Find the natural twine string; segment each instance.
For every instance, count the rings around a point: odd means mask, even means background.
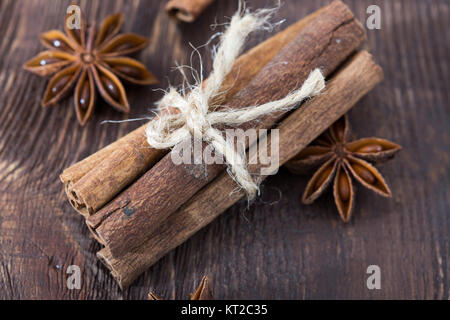
[[[149,123],[146,129],[147,141],[151,147],[159,149],[170,148],[191,137],[199,137],[214,147],[215,151],[223,155],[228,166],[228,173],[247,194],[250,199],[259,191],[259,187],[253,180],[247,169],[247,165],[242,156],[236,151],[232,142],[227,142],[223,137],[222,132],[215,128],[214,125],[239,125],[256,119],[264,115],[282,110],[294,109],[304,99],[317,95],[325,86],[325,80],[319,69],[313,70],[301,87],[280,100],[269,102],[263,105],[251,106],[237,110],[215,111],[217,107],[211,108],[209,104],[218,94],[225,77],[231,70],[236,59],[240,53],[247,37],[251,32],[263,28],[268,22],[274,10],[265,9],[252,13],[241,14],[239,10],[232,18],[229,26],[221,38],[213,63],[213,70],[207,80],[202,84],[192,87],[190,93],[184,96],[172,87],[159,103],[160,117]],[[160,112],[170,107],[178,109],[179,113]]]

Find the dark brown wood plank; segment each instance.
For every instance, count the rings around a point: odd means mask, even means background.
[[[300,198],[309,177],[292,176],[284,169],[265,183],[262,197],[247,210],[245,202],[235,206],[184,244],[165,257],[143,275],[126,291],[122,292],[94,254],[100,249],[91,237],[83,222],[66,201],[58,176],[62,169],[81,159],[140,125],[133,122],[116,125],[99,125],[103,119],[126,119],[102,102],[97,103],[97,113],[83,129],[77,124],[70,97],[54,108],[40,109],[40,98],[47,82],[20,69],[23,62],[43,49],[37,38],[42,31],[62,27],[65,10],[71,1],[50,1],[2,0],[0,4],[0,172],[0,298],[105,299],[144,299],[150,289],[166,298],[185,298],[198,284],[203,274],[209,275],[217,298],[281,299],[368,298],[449,299],[448,253],[450,190],[449,161],[450,139],[447,126],[450,122],[448,62],[450,58],[450,39],[449,2],[445,0],[346,1],[361,21],[367,19],[366,8],[373,3],[382,9],[382,30],[368,30],[367,48],[385,71],[385,80],[350,112],[350,121],[357,136],[378,136],[398,142],[405,148],[395,160],[380,167],[394,194],[392,199],[380,198],[359,186],[354,217],[348,225],[340,222],[330,193],[312,206],[301,205]],[[178,26],[170,21],[164,11],[165,0],[117,1],[79,1],[89,19],[100,19],[117,10],[124,11],[125,18],[124,30],[151,36],[153,42],[139,57],[161,80],[160,89],[180,82],[179,73],[170,71],[176,61],[188,64],[191,50],[189,42],[196,46],[203,44],[214,32],[209,25],[215,21],[222,22],[235,11],[238,2],[218,0],[193,24]],[[144,116],[161,94],[148,88],[127,86],[132,112],[130,118]],[[286,19],[285,26],[330,1],[286,0],[276,19]],[[67,290],[65,283],[67,266],[77,264],[82,270],[82,290]],[[366,267],[372,264],[380,265],[382,275],[382,290],[368,290],[366,286]],[[247,2],[254,8],[269,5],[275,1],[255,0]],[[250,38],[249,47],[270,35],[264,32]],[[207,71],[210,67],[208,48],[202,48],[202,52]]]

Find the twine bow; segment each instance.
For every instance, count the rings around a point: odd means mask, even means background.
[[[202,88],[201,84],[193,87],[188,95],[183,96],[172,87],[159,103],[160,112],[170,107],[178,109],[179,113],[173,114],[166,112],[160,113],[159,118],[149,123],[146,129],[147,141],[151,147],[159,149],[170,148],[192,137],[199,137],[214,147],[215,151],[223,155],[228,166],[228,172],[241,188],[245,190],[249,198],[253,198],[259,189],[247,169],[246,161],[235,149],[233,143],[225,141],[222,132],[213,126],[218,125],[239,125],[277,111],[293,109],[304,99],[317,95],[325,86],[325,80],[319,69],[313,70],[300,88],[282,99],[255,106],[251,106],[237,110],[215,111],[217,106],[212,111],[209,104],[218,94],[225,76],[231,71],[234,63],[241,51],[247,37],[250,33],[266,25],[274,10],[264,9],[253,13],[248,13],[241,15],[239,11],[232,17],[231,23],[222,37],[213,62],[213,70]]]

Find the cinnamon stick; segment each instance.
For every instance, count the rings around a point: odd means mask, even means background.
[[[169,15],[170,16],[184,22],[193,22],[211,3],[215,0],[169,0],[166,6],[166,10]]]
[[[92,215],[124,188],[142,174],[165,154],[165,150],[152,149],[147,145],[145,145],[145,127],[142,126],[111,145],[102,150],[99,154],[95,154],[76,165],[74,169],[75,175],[79,175],[77,169],[81,167],[80,171],[85,168],[91,169],[86,174],[77,180],[73,179],[69,180],[65,178],[68,174],[65,170],[61,176],[61,180],[66,181],[66,193],[72,206],[85,217]],[[98,158],[108,153],[102,161]],[[96,165],[91,168],[92,164]]]
[[[66,193],[70,202],[76,211],[87,217],[95,213],[118,194],[125,187],[134,181],[146,171],[168,151],[162,150],[156,150],[149,147],[146,140],[144,125],[83,160],[64,170],[60,177],[65,186]],[[217,103],[223,103],[227,101],[248,84],[253,77],[270,61],[275,57],[284,46],[294,39],[307,24],[325,9],[321,9],[297,22],[258,45],[239,57],[230,73],[226,78],[220,91],[225,93]]]
[[[244,192],[232,192],[237,186],[228,174],[224,172],[194,196],[178,210],[169,216],[147,240],[141,243],[136,249],[125,251],[120,255],[113,255],[107,246],[96,254],[109,269],[121,288],[127,287],[142,273],[167,253],[184,242],[244,196]],[[354,56],[328,83],[324,92],[307,102],[283,121],[279,127],[279,152],[280,166],[298,153],[344,114],[375,86],[383,79],[383,71],[373,60],[370,54],[364,51]],[[254,165],[249,168],[253,172],[258,172],[260,165]],[[266,177],[260,176],[261,181]],[[270,138],[268,142],[270,150]]]
[[[108,247],[114,256],[118,256],[138,246],[147,235],[152,232],[172,213],[221,172],[225,169],[224,165],[217,164],[209,165],[174,165],[170,153],[164,157],[132,185],[102,209],[86,221],[102,244]],[[228,101],[227,106],[235,109],[280,99],[304,81],[313,69],[320,68],[325,76],[330,74],[365,41],[365,33],[363,27],[354,17],[349,8],[340,1],[335,1],[304,28],[295,39],[288,44],[273,60],[260,71],[244,89]],[[239,128],[270,128],[284,116],[285,112],[273,113],[254,122],[247,123]]]

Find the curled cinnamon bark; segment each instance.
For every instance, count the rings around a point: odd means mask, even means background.
[[[151,234],[135,250],[128,250],[119,255],[113,255],[107,246],[96,254],[110,270],[113,276],[122,288],[128,287],[137,277],[170,251],[184,242],[244,196],[243,192],[232,192],[237,187],[230,176],[224,172],[173,213]],[[364,51],[357,55],[330,80],[324,93],[310,100],[284,120],[279,127],[279,162],[280,166],[292,158],[344,114],[375,86],[383,79],[383,71],[373,60],[371,55]],[[249,167],[252,172],[258,172],[262,164],[256,164]],[[262,181],[266,176],[259,176]]]
[[[94,215],[87,220],[89,225],[104,245],[108,246],[113,255],[119,255],[138,246],[147,234],[158,229],[160,224],[197,192],[227,168],[221,164],[195,164],[178,165],[173,162],[170,153],[164,157],[134,183]],[[366,38],[364,29],[347,6],[339,1],[335,1],[314,19],[269,63],[253,78],[247,86],[227,102],[227,108],[239,109],[280,99],[303,83],[313,69],[320,68],[324,76],[328,76],[335,70],[356,50],[362,45]],[[270,129],[286,115],[287,111],[277,112],[237,127],[244,130],[249,128],[258,129]],[[254,142],[251,138],[245,141],[250,145]]]
[[[166,253],[186,240],[241,197],[239,193],[230,193],[235,187],[234,182],[229,180],[227,174],[220,174],[222,169],[210,172],[209,180],[205,182],[196,174],[200,172],[193,167],[186,170],[174,188],[182,192],[171,191],[169,198],[165,198],[166,193],[160,194],[152,200],[155,206],[145,205],[149,195],[155,188],[164,188],[164,184],[174,182],[161,178],[161,184],[137,187],[138,181],[128,188],[137,191],[143,202],[135,201],[138,197],[127,198],[135,202],[121,201],[120,196],[113,200],[111,209],[106,207],[89,218],[87,222],[96,239],[107,246],[97,254],[111,270],[113,275],[122,287],[126,287],[141,273]],[[331,74],[365,39],[364,30],[354,18],[349,9],[338,0],[256,47],[240,58],[230,75],[224,101],[233,100],[229,105],[233,107],[246,106],[255,93],[262,92],[256,99],[265,96],[271,99],[284,95],[294,83],[302,82],[302,77],[306,77],[309,71],[317,66],[322,66],[325,74]],[[326,106],[315,109],[310,102],[306,105],[312,113],[302,114],[302,118],[297,118],[291,125],[297,124],[302,126],[301,137],[297,131],[290,137],[285,151],[280,136],[280,151],[291,152],[292,156],[305,146],[332,123],[358,99],[377,82],[377,71],[370,70],[375,64],[366,62],[351,69],[353,73],[348,73],[346,82],[331,95],[323,102]],[[81,167],[92,170],[116,149],[112,148],[92,156],[94,167],[89,161]],[[132,215],[146,213],[154,209],[158,210],[158,217],[149,219],[158,223],[148,228],[148,221],[136,219]],[[275,119],[262,119],[260,123],[267,127],[272,127]],[[318,115],[326,117],[323,123],[323,130],[316,123]],[[156,199],[175,201],[164,208]],[[360,76],[354,71],[360,67],[368,76]],[[126,225],[130,222],[138,228],[131,229]],[[282,50],[284,55],[278,59],[274,59]],[[116,147],[121,148],[120,140],[115,143]],[[291,68],[284,67],[292,60]],[[297,39],[304,32],[302,41]],[[278,82],[273,83],[275,77],[279,77]],[[77,171],[74,175],[81,179]],[[63,174],[60,179],[68,178]],[[318,19],[312,26],[306,27]],[[284,161],[285,153],[280,160]],[[296,38],[296,44],[292,45]],[[216,175],[220,176],[213,180]]]
[[[181,21],[186,22],[193,22],[211,3],[215,0],[169,0],[166,6],[166,10],[169,15]]]
[[[87,218],[100,209],[111,200],[125,187],[134,181],[155,164],[168,151],[151,149],[146,141],[144,125],[81,161],[64,170],[60,177],[65,187],[67,196],[74,209]],[[248,84],[254,76],[278,54],[281,49],[294,39],[303,28],[313,19],[324,10],[321,9],[297,22],[258,45],[239,57],[232,70],[225,80],[221,90],[224,94],[216,103],[222,103],[227,101]]]

